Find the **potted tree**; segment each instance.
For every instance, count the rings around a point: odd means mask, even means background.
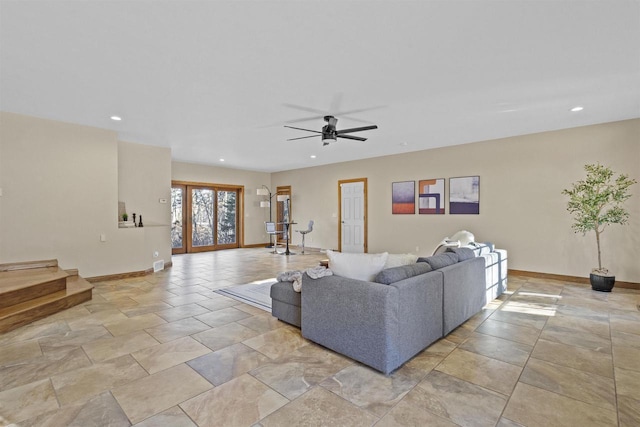
[[[602,268],[600,239],[602,233],[608,225],[617,224],[623,225],[628,222],[629,214],[622,205],[626,200],[630,198],[629,187],[636,183],[636,179],[631,179],[625,174],[619,174],[616,178],[611,168],[596,164],[588,164],[583,167],[587,173],[586,179],[573,183],[571,189],[566,189],[561,192],[569,197],[567,209],[574,217],[572,228],[576,233],[580,232],[584,235],[590,231],[595,231],[598,259],[598,268],[593,269],[590,275],[590,281],[593,289],[599,291],[610,292],[615,283],[615,276],[610,274],[607,268]]]

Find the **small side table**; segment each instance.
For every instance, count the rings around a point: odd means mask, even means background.
[[[295,253],[290,251],[289,246],[289,229],[291,225],[293,225],[298,224],[295,222],[281,222],[277,224],[281,224],[284,225],[285,230],[286,244],[286,251],[282,253],[279,254],[281,255],[295,255]]]
[[[327,259],[322,259],[324,260],[320,260],[319,265],[323,267],[328,268],[329,266],[329,260]]]

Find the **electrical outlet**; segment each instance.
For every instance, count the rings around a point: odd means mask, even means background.
[[[419,246],[416,246],[415,249],[416,252],[419,252]]]

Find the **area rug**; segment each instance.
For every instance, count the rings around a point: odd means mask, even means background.
[[[270,278],[249,283],[216,290],[215,292],[261,309],[271,313],[272,303],[270,295],[270,288],[272,284],[276,283],[276,278]]]

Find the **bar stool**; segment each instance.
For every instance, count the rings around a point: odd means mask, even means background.
[[[278,244],[278,236],[284,233],[284,231],[281,231],[277,230],[276,223],[274,222],[265,222],[265,230],[267,234],[271,236],[275,236],[273,247],[273,251],[270,253],[274,253],[278,254],[277,248]]]
[[[313,231],[314,220],[310,220],[308,225],[308,229],[306,230],[296,230],[296,232],[299,232],[302,236],[302,252],[300,253],[304,254],[305,242],[305,235]]]

